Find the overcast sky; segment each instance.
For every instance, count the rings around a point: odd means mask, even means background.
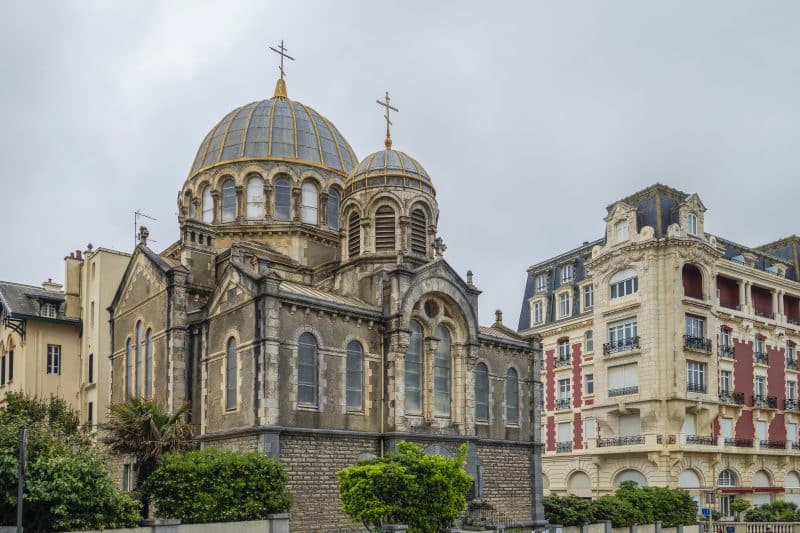
[[[7,125],[0,129],[3,231],[0,237],[0,279],[35,284],[50,277],[63,281],[63,255],[88,244],[131,251],[134,244],[133,211],[140,209],[159,220],[148,224],[158,252],[178,238],[176,198],[203,137],[227,112],[248,102],[271,97],[277,74],[276,58],[266,47],[283,39],[296,61],[288,65],[288,95],[318,110],[340,129],[360,158],[382,147],[384,124],[375,100],[388,89],[400,111],[394,120],[394,147],[415,156],[427,169],[436,186],[441,213],[438,231],[449,247],[445,257],[462,275],[471,268],[481,290],[481,320],[490,324],[496,307],[505,310],[505,323],[516,328],[528,266],[602,235],[605,205],[658,181],[700,196],[708,208],[706,230],[752,246],[800,232],[800,2],[677,1],[463,2],[177,2],[4,1],[0,7],[0,115]]]

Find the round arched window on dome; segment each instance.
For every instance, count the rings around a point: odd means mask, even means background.
[[[281,177],[275,180],[274,185],[275,202],[274,217],[277,220],[287,221],[290,220],[291,212],[291,207],[290,203],[291,199],[291,188],[289,178]]]
[[[427,251],[427,216],[424,210],[420,208],[415,208],[411,214],[411,250],[413,254],[426,255]]]
[[[396,242],[395,219],[395,211],[390,207],[385,205],[378,208],[375,215],[375,251],[394,251]]]
[[[222,210],[221,219],[223,223],[234,221],[236,217],[236,194],[234,181],[231,179],[223,181],[222,188]]]
[[[317,225],[318,223],[318,203],[319,199],[318,190],[315,184],[311,181],[307,180],[302,184],[302,198],[301,219],[303,223]]]
[[[202,196],[202,221],[205,223],[212,223],[214,216],[214,205],[210,186],[206,186],[203,191]]]
[[[264,218],[264,192],[263,181],[259,175],[251,175],[247,183],[247,204],[246,215],[248,220],[258,220]]]
[[[328,193],[327,208],[327,224],[330,229],[338,230],[340,226],[339,215],[340,195],[337,189],[331,188]]]

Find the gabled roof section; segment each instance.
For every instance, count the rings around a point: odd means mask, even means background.
[[[36,300],[45,300],[53,303],[60,304],[65,301],[65,296],[63,292],[59,292],[49,291],[39,287],[3,281],[0,281],[0,304],[5,308],[5,312],[10,316],[17,317],[46,318],[39,315],[39,306]]]
[[[109,307],[111,309],[116,308],[124,291],[130,282],[133,271],[139,257],[143,257],[160,271],[166,275],[175,270],[180,270],[188,272],[188,269],[179,263],[161,256],[153,251],[145,245],[140,243],[136,248],[131,256],[114,297]]]
[[[305,301],[318,306],[327,306],[340,307],[344,310],[374,315],[378,314],[382,311],[379,307],[373,306],[357,298],[338,294],[295,282],[283,281],[279,287],[279,292],[280,296],[293,300]]]

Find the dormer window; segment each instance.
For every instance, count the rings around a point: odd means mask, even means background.
[[[540,274],[535,277],[535,292],[539,293],[546,291],[546,274]]]
[[[697,235],[697,225],[698,221],[697,219],[697,215],[693,213],[688,213],[688,234],[695,236]]]
[[[616,242],[621,242],[627,240],[629,237],[629,225],[627,220],[624,220],[617,223],[614,228],[615,238]]]
[[[561,283],[568,283],[572,281],[573,277],[573,269],[572,265],[563,265],[561,269]]]
[[[40,311],[41,316],[49,318],[56,318],[56,308],[54,304],[48,302],[41,305],[41,313]]]

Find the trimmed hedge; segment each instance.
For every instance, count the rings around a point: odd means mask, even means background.
[[[286,489],[288,479],[281,463],[256,452],[243,453],[213,449],[165,455],[146,483],[152,496],[159,517],[180,519],[184,523],[199,523],[266,519],[268,515],[287,511],[291,504],[291,495]]]

